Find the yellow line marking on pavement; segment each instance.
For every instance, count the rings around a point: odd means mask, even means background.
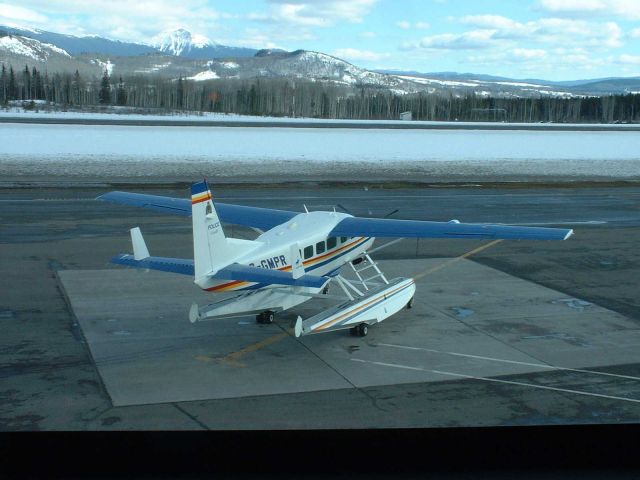
[[[465,259],[473,255],[491,247],[503,241],[502,239],[497,239],[474,249],[459,256],[449,260],[441,264],[431,268],[413,277],[416,281],[430,274],[440,270],[457,262],[463,259]]]
[[[231,360],[227,360],[226,357],[218,357],[206,355],[196,355],[195,359],[203,362],[214,363],[212,362],[224,363],[236,367],[245,367],[246,365],[242,363]]]
[[[261,341],[248,346],[240,350],[230,354],[223,358],[222,361],[228,362],[229,361],[237,363],[238,360],[248,354],[252,353],[270,345],[290,336],[289,332],[286,331],[267,338]]]
[[[293,330],[288,330],[281,333],[274,335],[256,343],[250,345],[242,349],[227,355],[224,357],[215,357],[204,355],[199,355],[195,357],[198,360],[206,362],[218,362],[237,367],[246,367],[246,364],[239,361],[242,357],[266,347],[283,339],[292,334]]]

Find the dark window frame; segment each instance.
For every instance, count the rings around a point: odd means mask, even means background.
[[[311,245],[304,248],[304,258],[305,260],[313,257],[314,253],[314,249],[313,245]]]

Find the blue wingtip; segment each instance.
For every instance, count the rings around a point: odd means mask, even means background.
[[[194,183],[191,188],[191,196],[196,195],[208,191],[209,189],[208,185],[205,179],[201,182]]]

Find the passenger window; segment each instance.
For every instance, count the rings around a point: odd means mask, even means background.
[[[316,254],[320,254],[324,252],[325,250],[325,243],[323,240],[322,242],[318,242],[316,245]]]
[[[313,246],[309,246],[304,248],[304,259],[308,259],[312,257],[313,257]]]
[[[348,239],[348,237],[340,237],[341,244],[342,243],[346,243]]]
[[[337,243],[337,238],[335,237],[329,237],[327,240],[327,249],[331,249],[336,247]]]

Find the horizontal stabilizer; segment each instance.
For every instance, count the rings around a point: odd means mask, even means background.
[[[236,280],[257,283],[307,287],[322,288],[330,278],[306,274],[294,280],[292,273],[242,265],[236,263],[225,267],[210,278],[225,280]],[[149,257],[137,261],[132,254],[122,254],[111,259],[112,263],[138,268],[149,269],[194,276],[194,260],[162,257]]]
[[[405,220],[368,218],[349,217],[343,220],[330,232],[328,236],[356,236],[410,238],[435,238],[506,239],[557,240],[564,240],[573,234],[573,230],[569,229],[483,224],[474,224],[454,222],[440,222]]]
[[[213,278],[229,280],[239,280],[259,283],[320,288],[324,286],[330,279],[326,277],[305,274],[295,279],[291,273],[278,270],[268,269],[243,265],[236,263],[223,268],[217,272]]]
[[[150,256],[140,260],[137,260],[134,255],[126,254],[121,254],[111,259],[111,262],[117,264],[138,268],[150,269],[193,276],[194,274],[194,267],[193,260],[162,257],[154,257]]]
[[[297,212],[255,207],[228,204],[216,202],[216,209],[219,217],[222,222],[267,230],[286,222],[298,214]],[[95,198],[99,200],[124,205],[134,206],[149,209],[163,213],[190,217],[192,212],[192,200],[188,198],[177,198],[145,194],[141,194],[118,191],[113,191]]]

